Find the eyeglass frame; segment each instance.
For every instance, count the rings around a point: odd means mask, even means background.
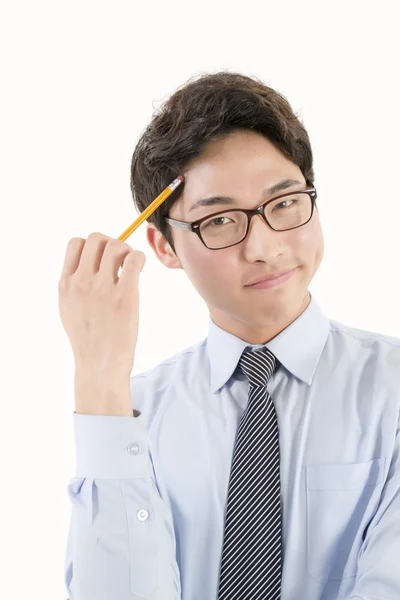
[[[292,191],[272,198],[255,209],[227,209],[216,212],[194,221],[190,222],[182,221],[170,218],[171,217],[164,217],[164,220],[173,227],[191,231],[197,234],[201,241],[207,249],[214,250],[218,250],[228,248],[237,245],[245,240],[248,234],[252,217],[256,215],[260,215],[269,227],[275,231],[289,231],[306,225],[311,219],[313,215],[315,207],[315,203],[317,198],[317,191],[315,187],[304,190]],[[220,214],[226,213],[228,212],[243,212],[247,217],[247,228],[244,236],[239,242],[220,248],[209,248],[203,239],[200,231],[200,227],[203,222]],[[295,227],[284,229],[275,229],[268,221],[264,213],[264,210],[268,204],[279,199],[299,193],[307,193],[310,198],[312,206],[310,218],[304,223]]]

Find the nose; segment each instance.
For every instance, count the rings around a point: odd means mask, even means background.
[[[253,262],[257,260],[265,262],[276,262],[276,255],[282,253],[284,240],[281,233],[272,229],[264,219],[262,215],[255,215],[251,220],[249,230],[247,236],[243,242],[243,249],[248,261]]]
[[[253,216],[250,222],[249,229],[247,236],[247,238],[253,237],[254,229],[257,233],[256,235],[266,236],[266,228],[271,234],[276,233],[268,224],[262,214],[254,215]]]

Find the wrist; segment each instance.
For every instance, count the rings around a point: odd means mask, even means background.
[[[106,378],[92,375],[87,372],[81,372],[77,371],[75,375],[74,387],[75,395],[75,412],[79,414],[84,414],[110,416],[133,416],[133,410],[130,395],[130,381],[129,377],[123,379],[111,376]]]

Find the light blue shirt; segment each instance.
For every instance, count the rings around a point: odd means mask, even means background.
[[[131,377],[132,406],[142,412],[139,417],[96,416],[73,414],[77,467],[68,487],[72,508],[65,567],[65,580],[70,600],[216,600],[224,529],[224,515],[236,432],[247,403],[249,382],[237,366],[245,347],[256,349],[263,345],[251,345],[218,327],[210,317],[208,337],[144,373]],[[326,318],[312,294],[310,304],[296,320],[266,345],[282,364],[267,385],[277,411],[280,444],[283,562],[281,600],[400,600],[400,339],[350,327]]]

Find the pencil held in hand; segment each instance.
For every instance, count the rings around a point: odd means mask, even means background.
[[[124,241],[138,228],[140,224],[150,216],[171,194],[184,180],[182,176],[178,176],[171,184],[164,189],[161,193],[141,214],[118,238],[119,240]]]

